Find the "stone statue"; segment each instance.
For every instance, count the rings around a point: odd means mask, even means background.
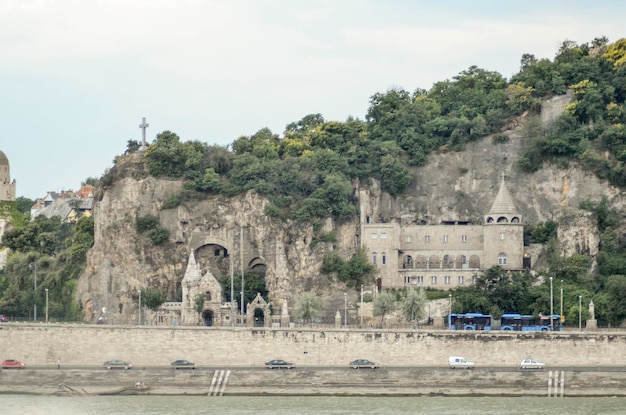
[[[589,312],[590,318],[591,320],[595,320],[595,315],[594,304],[592,300],[589,304]]]

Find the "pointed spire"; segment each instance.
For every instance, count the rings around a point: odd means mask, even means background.
[[[504,172],[501,177],[501,181],[500,188],[498,192],[490,210],[488,214],[490,215],[505,214],[517,214],[513,200],[506,186]]]
[[[194,251],[193,250],[190,254],[187,267],[185,274],[183,278],[183,282],[199,282],[201,279],[201,271],[196,259]]]

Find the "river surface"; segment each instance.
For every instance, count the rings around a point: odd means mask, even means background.
[[[626,414],[626,398],[536,398],[531,397],[513,398],[405,397],[209,397],[187,396],[110,396],[72,397],[16,395],[0,395],[0,414],[5,415],[130,415],[176,414],[263,415],[337,415],[360,414],[385,415],[408,414],[447,415],[457,414],[468,415],[521,414],[579,415]]]

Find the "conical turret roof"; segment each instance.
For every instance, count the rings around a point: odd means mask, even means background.
[[[513,200],[509,192],[505,182],[504,174],[503,173],[501,180],[500,188],[498,192],[490,210],[488,214],[490,215],[505,214],[513,214],[517,213],[515,207]]]

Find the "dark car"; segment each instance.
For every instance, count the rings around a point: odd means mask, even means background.
[[[8,322],[8,318],[5,315],[1,314],[0,315],[0,322]]]
[[[353,369],[366,368],[376,369],[379,366],[374,362],[370,361],[366,359],[358,359],[349,363],[349,364]]]
[[[132,368],[132,364],[130,363],[125,362],[121,360],[110,360],[103,363],[103,365],[109,370],[117,368],[127,370]]]
[[[26,364],[20,361],[15,360],[11,359],[9,359],[2,361],[1,367],[4,369],[12,369],[10,368],[18,369],[22,369],[26,368]]]
[[[192,369],[192,370],[196,368],[195,363],[190,362],[186,360],[176,360],[171,363],[171,365],[175,370],[180,369]]]
[[[295,367],[295,364],[281,360],[270,360],[272,361],[265,362],[265,366],[269,369],[273,369],[276,368],[280,369],[284,368],[287,369],[291,369]]]

